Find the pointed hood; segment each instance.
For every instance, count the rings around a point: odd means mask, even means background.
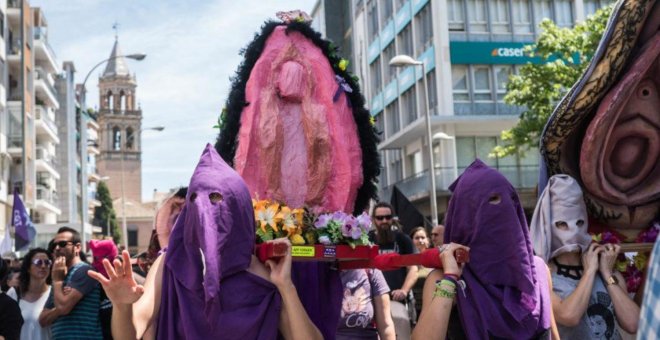
[[[128,68],[127,63],[120,49],[118,41],[116,39],[113,48],[102,77],[125,76],[130,76],[130,72]]]

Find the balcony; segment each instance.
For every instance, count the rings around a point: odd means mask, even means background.
[[[53,85],[54,82],[52,78],[49,74],[45,72],[43,68],[36,68],[34,86],[37,97],[46,102],[55,109],[59,109],[59,103],[57,99],[56,93],[57,93]]]
[[[47,211],[53,213],[57,215],[61,214],[61,209],[57,208],[56,204],[58,196],[56,191],[50,189],[42,185],[37,185],[36,191],[37,197],[36,206],[37,210]]]
[[[394,185],[411,201],[415,201],[427,197],[429,192],[430,184],[430,179],[428,173],[428,169],[424,171],[409,177],[383,188],[379,192],[380,200],[389,200],[393,189]],[[538,178],[538,165],[524,165],[520,166],[500,166],[496,168],[499,172],[503,174],[507,179],[517,190],[526,189],[531,189],[536,187]],[[453,167],[435,167],[436,191],[448,195],[449,193],[448,189],[455,179]],[[458,167],[458,176],[465,171],[466,167]]]
[[[22,40],[19,38],[12,38],[11,40],[7,40],[6,45],[6,52],[9,63],[16,64],[18,65],[20,62],[20,58],[22,47]]]
[[[43,135],[48,136],[50,140],[59,145],[58,131],[57,127],[53,119],[54,115],[51,110],[41,105],[37,105],[35,109],[35,115],[36,119],[35,123],[36,131],[38,135]]]
[[[57,160],[55,156],[49,153],[47,149],[43,147],[36,147],[36,161],[35,163],[37,171],[42,171],[50,173],[54,178],[58,180],[60,179],[60,175],[57,170]]]
[[[9,8],[20,9],[22,2],[21,0],[8,0],[7,3],[7,7]]]
[[[35,48],[35,58],[39,66],[45,66],[48,71],[52,73],[59,73],[59,66],[57,63],[55,54],[48,42],[47,35],[47,27],[35,27],[33,31],[34,42]]]

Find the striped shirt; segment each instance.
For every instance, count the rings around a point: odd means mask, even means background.
[[[64,282],[64,286],[68,286],[80,292],[84,296],[68,314],[58,317],[54,322],[51,328],[53,339],[103,339],[99,317],[100,299],[100,287],[97,281],[87,275],[87,270],[93,270],[89,264],[81,262],[70,268]],[[50,296],[45,308],[54,308],[53,292],[51,291]]]

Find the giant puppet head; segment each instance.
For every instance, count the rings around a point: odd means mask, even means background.
[[[541,150],[548,169],[548,175],[567,174],[578,180],[582,187],[590,217],[607,226],[615,229],[626,236],[633,236],[641,229],[646,228],[658,214],[660,203],[660,64],[660,2],[644,0],[618,1],[596,53],[584,74],[560,103],[546,125],[541,140]]]
[[[295,208],[304,206],[317,207],[325,211],[362,212],[376,193],[375,180],[379,172],[380,164],[376,146],[378,139],[357,83],[345,69],[345,61],[341,62],[330,42],[325,40],[306,23],[293,20],[287,23],[267,22],[260,33],[244,52],[245,59],[237,71],[226,106],[226,115],[216,146],[218,152],[245,180],[253,198],[277,200]]]

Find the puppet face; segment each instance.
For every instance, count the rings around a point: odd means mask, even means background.
[[[112,240],[90,240],[89,245],[92,252],[93,258],[92,266],[100,273],[107,277],[107,273],[102,263],[103,259],[107,259],[111,262],[117,257],[118,253],[117,247]]]

